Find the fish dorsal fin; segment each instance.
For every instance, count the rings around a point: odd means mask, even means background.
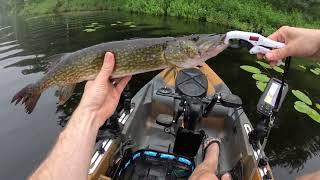
[[[51,69],[57,64],[59,63],[63,56],[68,55],[66,54],[71,54],[69,53],[62,53],[60,54],[56,54],[49,57],[47,62],[49,62],[46,65],[44,70],[46,74],[50,69]]]

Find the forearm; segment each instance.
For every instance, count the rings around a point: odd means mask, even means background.
[[[98,127],[95,122],[95,113],[90,112],[81,108],[77,108],[64,131],[60,134],[56,144],[50,154],[46,159],[40,166],[33,174],[29,179],[87,179],[87,175],[89,167],[90,160],[95,142],[96,136],[98,131]]]

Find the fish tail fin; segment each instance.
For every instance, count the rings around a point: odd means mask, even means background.
[[[42,93],[38,91],[35,85],[36,84],[30,84],[26,86],[17,93],[14,96],[11,101],[11,103],[15,103],[16,106],[20,101],[22,101],[21,104],[24,104],[26,113],[31,114],[34,109],[41,94]]]

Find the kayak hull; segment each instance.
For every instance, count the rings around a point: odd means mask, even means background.
[[[131,99],[132,105],[131,112],[127,114],[123,112],[118,120],[123,126],[122,133],[134,141],[135,145],[132,149],[133,152],[142,149],[150,149],[161,152],[173,153],[175,138],[170,132],[174,132],[174,130],[159,125],[156,121],[159,115],[164,114],[174,116],[174,109],[179,105],[180,100],[169,97],[162,96],[157,94],[158,90],[163,87],[170,87],[174,88],[175,76],[175,72],[169,73],[165,69],[155,77],[136,93],[136,95]],[[234,179],[261,179],[261,173],[257,166],[257,160],[259,156],[253,149],[248,140],[248,134],[253,128],[247,116],[242,108],[230,108],[217,104],[209,113],[207,117],[198,122],[195,128],[195,131],[203,130],[208,136],[216,136],[218,132],[221,139],[218,170],[217,174],[221,175],[226,172],[231,172]],[[115,152],[120,143],[116,140],[109,140],[104,144],[108,146],[105,152],[101,154],[100,162],[98,163],[93,160],[90,167],[89,179],[96,179],[100,176],[104,176],[106,171],[113,166],[112,162],[117,156]],[[222,92],[225,93],[232,93],[226,85],[216,73],[208,65],[204,65],[199,69],[206,75],[208,82],[208,90],[207,97],[210,98],[216,93]],[[202,147],[200,147],[196,156],[193,158],[196,165],[203,161]]]

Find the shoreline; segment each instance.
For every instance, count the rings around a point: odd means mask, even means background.
[[[108,0],[104,1],[98,0],[70,0],[66,1],[56,0],[44,0],[37,3],[32,3],[26,2],[23,7],[18,13],[18,15],[30,17],[40,15],[52,15],[73,13],[80,12],[103,11],[113,10],[114,11],[125,11],[130,13],[154,15],[157,16],[166,16],[189,19],[193,19],[205,22],[210,22],[227,26],[233,27],[240,30],[257,32],[266,35],[271,33],[283,25],[296,26],[310,28],[320,28],[320,21],[308,18],[304,14],[295,11],[291,12],[277,10],[271,5],[261,0],[253,0],[249,2],[242,0],[230,0],[226,1],[222,0],[218,0],[213,2],[209,2],[204,0],[198,0],[197,2],[181,0]]]

